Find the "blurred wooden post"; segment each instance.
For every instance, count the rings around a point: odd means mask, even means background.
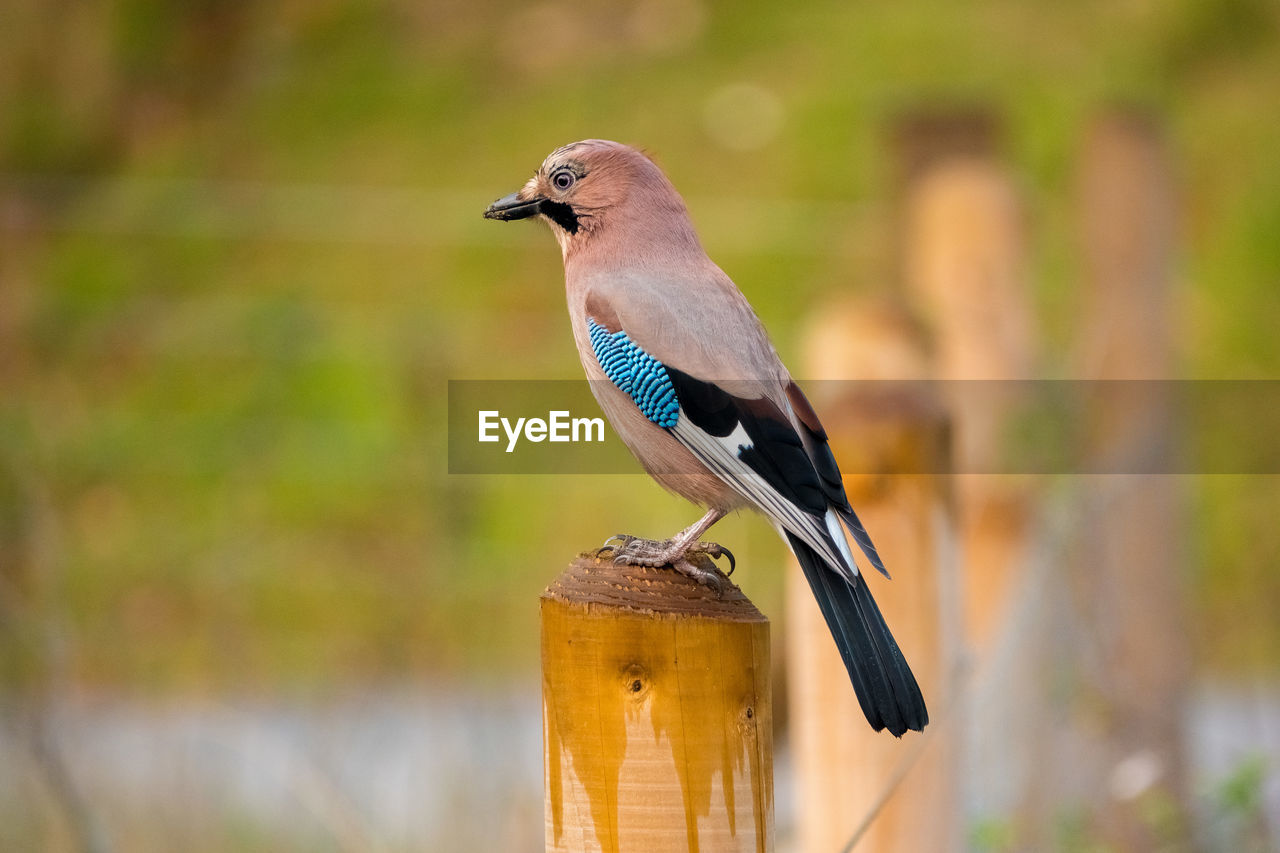
[[[1176,434],[1164,383],[1174,372],[1173,251],[1175,232],[1175,192],[1164,139],[1155,121],[1140,112],[1116,110],[1093,122],[1085,141],[1080,179],[1081,224],[1086,272],[1080,346],[1083,378],[1099,380],[1156,380],[1104,383],[1105,399],[1092,416],[1094,463],[1107,476],[1087,481],[1088,515],[1081,528],[1081,563],[1071,574],[1095,646],[1089,678],[1103,693],[1101,788],[1108,794],[1098,800],[1101,833],[1124,850],[1154,849],[1170,827],[1154,827],[1142,802],[1157,791],[1166,805],[1187,803],[1183,725],[1191,656],[1183,587],[1176,479],[1140,473],[1166,471]]]
[[[959,594],[951,556],[953,531],[947,490],[948,440],[946,420],[922,383],[872,383],[861,389],[842,383],[816,381],[806,386],[828,433],[831,447],[844,472],[848,495],[895,578],[888,582],[864,564],[879,606],[921,685],[935,725],[951,712],[955,653],[960,644],[956,617],[945,609]],[[948,851],[962,847],[954,745],[945,730],[924,746],[913,732],[900,740],[868,728],[834,643],[797,564],[791,563],[787,585],[789,716],[798,788],[798,849],[805,851],[840,851],[909,762],[916,758],[856,849],[872,851]],[[893,307],[830,307],[809,330],[808,376],[816,380],[839,378],[841,370],[863,378],[912,378],[924,361],[910,323]]]
[[[727,584],[723,598],[670,569],[615,566],[610,560],[583,554],[544,592],[541,601],[547,851],[693,850],[708,853],[773,850],[772,717],[768,621],[734,585]]]
[[[976,652],[983,655],[1005,618],[1010,595],[1026,556],[1029,518],[1027,491],[1008,479],[988,475],[999,468],[1010,408],[1019,390],[1012,380],[1027,380],[1033,371],[1034,323],[1025,270],[1026,248],[1021,206],[1011,177],[990,159],[967,156],[940,159],[920,172],[907,191],[904,221],[904,271],[907,288],[934,333],[937,378],[942,379],[954,419],[957,504],[959,512],[963,560],[967,579],[966,631]]]
[[[999,164],[993,138],[983,147],[971,141],[949,144],[945,136],[934,143],[932,160],[917,164],[903,191],[902,239],[903,277],[907,292],[934,335],[935,369],[953,418],[954,485],[965,588],[964,636],[974,662],[967,667],[966,697],[969,727],[965,734],[966,810],[985,818],[1021,814],[1023,824],[1035,825],[1042,815],[1042,744],[1037,731],[1039,685],[1047,646],[1042,632],[1009,638],[1015,600],[1027,604],[1025,581],[1034,513],[1032,496],[1025,479],[1002,474],[1012,413],[1026,393],[1034,369],[1035,325],[1027,276],[1027,241],[1021,200],[1012,176]],[[905,133],[899,133],[900,159],[920,157]]]

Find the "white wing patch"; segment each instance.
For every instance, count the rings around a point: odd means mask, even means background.
[[[743,425],[739,422],[735,428],[727,437],[719,438],[708,435],[707,437],[723,445],[728,452],[736,456],[742,448],[749,448],[753,447],[753,443],[747,434]]]

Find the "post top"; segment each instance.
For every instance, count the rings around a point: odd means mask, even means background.
[[[633,610],[637,612],[699,617],[740,622],[768,622],[766,618],[734,583],[725,578],[723,596],[718,598],[715,591],[668,567],[655,568],[617,565],[607,556],[597,556],[592,552],[584,552],[571,562],[564,572],[549,585],[541,597],[544,602],[553,601],[596,608]]]

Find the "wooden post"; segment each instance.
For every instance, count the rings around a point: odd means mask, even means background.
[[[1008,445],[1011,416],[1035,369],[1036,327],[1027,276],[1027,240],[1022,203],[1013,177],[1000,165],[994,151],[939,143],[934,157],[905,188],[902,242],[904,284],[934,334],[935,369],[954,420],[955,490],[959,532],[959,553],[965,579],[964,636],[974,661],[967,668],[966,697],[969,728],[965,735],[966,811],[985,820],[1018,815],[1021,826],[1034,825],[1041,814],[1043,747],[1037,738],[1035,704],[1047,650],[1042,635],[1009,637],[1015,602],[1028,606],[1026,581],[1035,512],[1035,499],[1024,478],[998,475]],[[910,146],[898,156],[910,157]]]
[[[1083,484],[1086,509],[1079,536],[1081,563],[1069,573],[1093,649],[1085,662],[1087,683],[1099,689],[1103,715],[1094,710],[1090,730],[1101,739],[1102,764],[1092,781],[1108,795],[1095,799],[1101,834],[1122,849],[1152,849],[1160,844],[1159,832],[1144,812],[1148,804],[1187,803],[1185,740],[1182,727],[1190,674],[1190,643],[1179,556],[1182,552],[1176,479],[1133,474],[1167,465],[1176,432],[1162,381],[1174,372],[1173,257],[1175,206],[1173,183],[1163,136],[1151,117],[1128,110],[1107,113],[1091,125],[1084,146],[1081,176],[1081,226],[1086,267],[1084,314],[1080,329],[1081,376],[1088,379],[1157,381],[1132,383],[1124,394],[1109,394],[1093,421],[1095,461],[1115,466],[1108,477],[1091,477]]]
[[[920,175],[908,190],[904,220],[906,286],[935,334],[937,378],[947,380],[943,385],[955,420],[957,477],[956,484],[963,559],[967,579],[966,632],[976,653],[983,656],[1004,621],[1010,596],[1025,560],[1030,519],[1027,489],[1015,481],[985,474],[998,468],[1012,398],[1001,394],[997,382],[1028,379],[1033,371],[1034,323],[1025,271],[1026,249],[1021,206],[1011,178],[989,159],[962,157],[941,160]]]
[[[708,853],[773,850],[772,719],[768,620],[729,582],[722,597],[668,568],[617,567],[606,557],[583,554],[543,594],[541,603],[547,851],[687,850]]]
[[[946,604],[960,600],[951,554],[953,533],[947,485],[948,429],[939,405],[926,394],[924,384],[871,383],[862,393],[846,384],[815,382],[809,391],[845,476],[846,492],[893,574],[891,582],[872,572],[869,580],[879,606],[922,687],[935,727],[952,712],[954,666],[960,645],[958,611],[947,612]],[[904,774],[856,849],[872,851],[944,851],[961,849],[958,779],[953,730],[899,738],[872,731],[866,724],[836,647],[797,565],[792,562],[787,583],[789,718],[798,789],[798,849],[806,851],[840,851],[904,770]],[[860,378],[900,378],[924,364],[910,321],[891,306],[828,308],[811,327],[809,367],[817,377],[831,378],[830,346],[848,346],[861,339],[877,351],[865,358],[854,353],[841,367],[861,368]],[[903,359],[888,365],[880,359],[887,353],[898,352]]]

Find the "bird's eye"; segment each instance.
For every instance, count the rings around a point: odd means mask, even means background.
[[[576,177],[572,172],[565,170],[554,173],[551,179],[553,185],[557,190],[564,191],[570,188],[576,182]]]

